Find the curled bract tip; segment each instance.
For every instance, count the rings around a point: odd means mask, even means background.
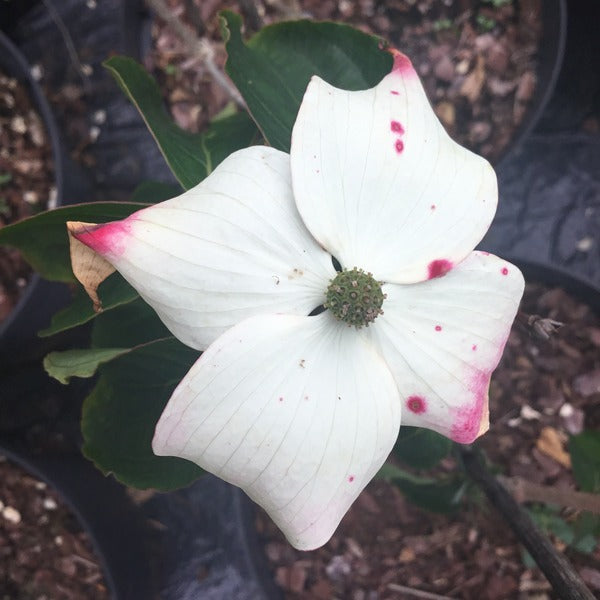
[[[97,224],[75,221],[70,221],[66,223],[69,240],[70,255],[73,274],[82,285],[93,303],[94,309],[97,313],[103,309],[98,293],[98,286],[111,274],[115,271],[114,267],[100,255],[94,247],[89,244],[89,238],[96,229],[103,226]]]

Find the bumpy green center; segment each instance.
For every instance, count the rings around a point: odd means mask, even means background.
[[[386,296],[382,291],[381,284],[374,279],[371,273],[366,273],[361,269],[355,269],[342,271],[333,279],[328,287],[324,307],[330,310],[336,318],[358,328],[367,326],[383,313],[381,307]]]

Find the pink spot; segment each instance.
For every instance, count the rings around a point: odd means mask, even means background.
[[[477,346],[478,345],[474,344],[472,346],[472,351],[476,351],[477,350]]]
[[[392,90],[390,93],[393,95],[399,95],[399,92],[395,90]]]
[[[426,412],[426,402],[422,397],[418,396],[410,396],[406,402],[407,408],[412,412],[416,414],[420,414]]]
[[[320,171],[318,168],[316,171],[317,174],[321,172]]]
[[[396,121],[391,121],[391,131],[396,133],[403,134],[406,132],[400,122]]]
[[[304,400],[307,401],[309,400],[309,396],[307,394],[305,397],[304,395]]]
[[[439,332],[440,330],[441,332],[442,328],[440,325],[436,325],[435,328],[435,330]]]
[[[278,399],[279,402],[283,402],[284,398],[280,396]]]
[[[451,270],[453,266],[452,262],[445,259],[437,259],[428,264],[428,279],[440,277],[445,275]]]
[[[459,443],[468,444],[472,442],[482,433],[487,429],[488,423],[488,413],[487,409],[489,384],[490,380],[490,372],[477,371],[476,375],[472,378],[470,389],[472,395],[463,406],[453,410],[455,418],[451,428],[450,436],[452,440]]]
[[[101,255],[109,255],[113,257],[121,256],[125,250],[127,239],[130,233],[131,227],[131,222],[133,215],[121,221],[116,221],[103,224],[85,226],[81,226],[81,229],[71,232],[75,238]]]
[[[395,144],[395,148],[397,153],[399,154],[403,152],[404,148],[404,144],[402,140],[398,139]]]
[[[508,276],[508,268],[504,267],[501,271],[502,275],[506,276],[507,274]]]
[[[485,251],[479,251],[480,253],[481,254],[485,256],[489,256],[490,254],[489,252]]]
[[[355,477],[352,475],[351,474],[348,478],[348,482],[352,483],[354,481]]]
[[[436,206],[437,205],[433,204],[430,206],[430,210],[434,211],[436,210]]]
[[[414,75],[415,73],[413,66],[409,58],[398,50],[393,48],[389,48],[388,50],[392,55],[394,60],[393,65],[392,71],[400,74],[404,76]]]

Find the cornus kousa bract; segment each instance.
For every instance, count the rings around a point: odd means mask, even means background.
[[[472,251],[492,222],[497,202],[496,174],[485,160],[451,141],[436,118],[409,59],[395,51],[393,70],[374,89],[352,92],[337,89],[315,76],[307,88],[293,131],[290,155],[262,145],[238,151],[221,163],[202,183],[176,198],[139,211],[124,220],[101,225],[69,223],[72,236],[102,256],[134,286],[179,340],[204,352],[176,389],[157,424],[153,445],[155,454],[183,457],[241,488],[267,511],[294,547],[311,550],[326,542],[355,498],[384,463],[396,440],[401,423],[433,429],[458,442],[469,443],[488,428],[487,394],[491,373],[499,360],[524,287],[518,268],[485,252]],[[332,256],[343,269],[336,272]]]

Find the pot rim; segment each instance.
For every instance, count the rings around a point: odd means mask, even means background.
[[[39,85],[30,72],[30,65],[24,56],[7,35],[0,31],[0,66],[9,76],[14,77],[28,88],[29,95],[36,111],[42,120],[49,143],[51,147],[55,183],[57,194],[56,207],[63,205],[65,167],[63,159],[63,151],[58,126],[47,100]],[[33,272],[27,284],[26,289],[8,316],[0,325],[0,347],[3,336],[14,324],[24,306],[30,301],[42,279],[38,273]]]

